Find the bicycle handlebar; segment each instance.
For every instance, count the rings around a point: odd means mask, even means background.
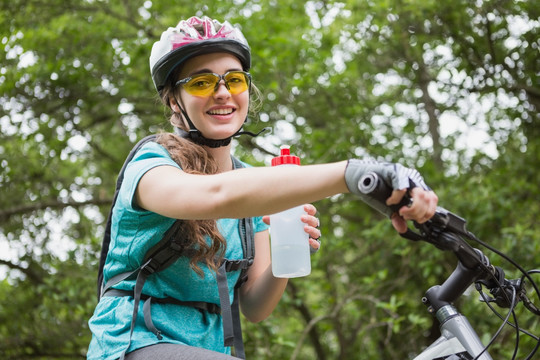
[[[503,325],[485,348],[479,352],[475,359],[479,359],[495,339],[506,324],[517,303],[521,300],[526,308],[535,315],[540,315],[540,309],[536,308],[527,296],[523,282],[524,276],[529,279],[536,292],[540,298],[540,291],[528,273],[540,273],[540,270],[525,271],[520,266],[503,254],[477,239],[475,235],[466,230],[466,221],[462,218],[441,207],[437,207],[435,214],[431,219],[422,224],[413,222],[419,233],[408,228],[405,233],[399,235],[410,240],[429,242],[441,250],[452,251],[458,259],[458,265],[454,271],[443,284],[431,287],[426,293],[422,301],[432,313],[437,314],[440,310],[443,314],[447,308],[466,291],[471,284],[476,283],[477,289],[486,303],[495,302],[498,306],[510,309]],[[388,213],[388,208],[397,213],[401,207],[409,205],[411,201],[409,191],[405,194],[399,204],[388,206],[385,201],[392,195],[392,188],[380,177],[373,171],[361,177],[359,184],[359,190],[369,198],[368,204],[376,210],[384,214]],[[494,251],[509,261],[523,273],[523,278],[514,280],[507,280],[502,268],[491,265],[489,259],[479,250],[471,246],[463,237],[477,242]],[[526,332],[538,342],[527,358],[531,359],[540,346],[540,338]],[[482,285],[488,288],[493,298],[485,295],[482,291]],[[518,326],[515,318],[517,332],[522,331]],[[516,341],[516,352],[518,346]]]
[[[457,268],[445,282],[431,291],[434,305],[444,302],[450,303],[459,298],[472,283],[479,282],[488,288],[494,297],[491,301],[496,302],[500,307],[511,307],[510,295],[513,287],[526,304],[530,304],[524,293],[522,280],[506,280],[502,268],[491,265],[489,259],[479,250],[473,247],[461,237],[476,238],[466,228],[466,220],[441,207],[437,207],[435,214],[431,219],[422,224],[413,221],[420,234],[409,229],[404,233],[399,233],[402,237],[415,241],[424,241],[432,244],[442,250],[451,251],[455,254],[459,261]],[[395,205],[386,206],[386,199],[391,196],[392,189],[385,181],[374,172],[370,172],[362,177],[359,183],[360,191],[375,201],[369,204],[375,209],[384,213],[384,207],[396,212],[403,206],[407,206],[410,202],[410,196],[407,191],[400,203]],[[535,313],[530,307],[526,306],[530,310]]]

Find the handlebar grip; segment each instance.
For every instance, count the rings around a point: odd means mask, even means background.
[[[407,192],[398,204],[386,205],[386,200],[392,195],[392,189],[376,172],[370,172],[362,176],[358,184],[358,189],[370,199],[366,203],[380,212],[389,216],[394,212],[398,212],[401,207],[406,206],[411,206],[412,200]]]

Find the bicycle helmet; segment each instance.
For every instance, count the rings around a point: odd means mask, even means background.
[[[236,56],[240,61],[245,72],[251,68],[251,55],[248,43],[241,31],[226,21],[221,23],[206,16],[202,18],[194,17],[180,21],[176,27],[171,27],[162,33],[160,40],[154,43],[150,57],[150,66],[152,78],[157,91],[161,93],[166,83],[167,79],[175,68],[191,58],[200,55],[217,52],[227,52]]]

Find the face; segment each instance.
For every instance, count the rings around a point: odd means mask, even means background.
[[[232,96],[222,79],[216,91],[209,96],[203,97],[191,95],[184,90],[182,86],[178,86],[177,98],[180,104],[184,109],[197,129],[208,139],[221,139],[229,137],[238,131],[246,119],[249,102],[249,90]],[[226,53],[212,53],[195,57],[186,62],[177,80],[183,79],[199,73],[214,73],[222,75],[230,71],[242,71],[241,62],[233,55]],[[171,100],[171,106],[175,112],[180,112],[175,102]]]

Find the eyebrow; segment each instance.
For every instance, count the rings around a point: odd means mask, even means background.
[[[195,75],[207,73],[215,73],[211,69],[205,68],[193,72],[189,74],[188,73],[188,77],[191,77]],[[239,68],[230,68],[225,71],[225,73],[232,71],[243,71],[243,69]]]

